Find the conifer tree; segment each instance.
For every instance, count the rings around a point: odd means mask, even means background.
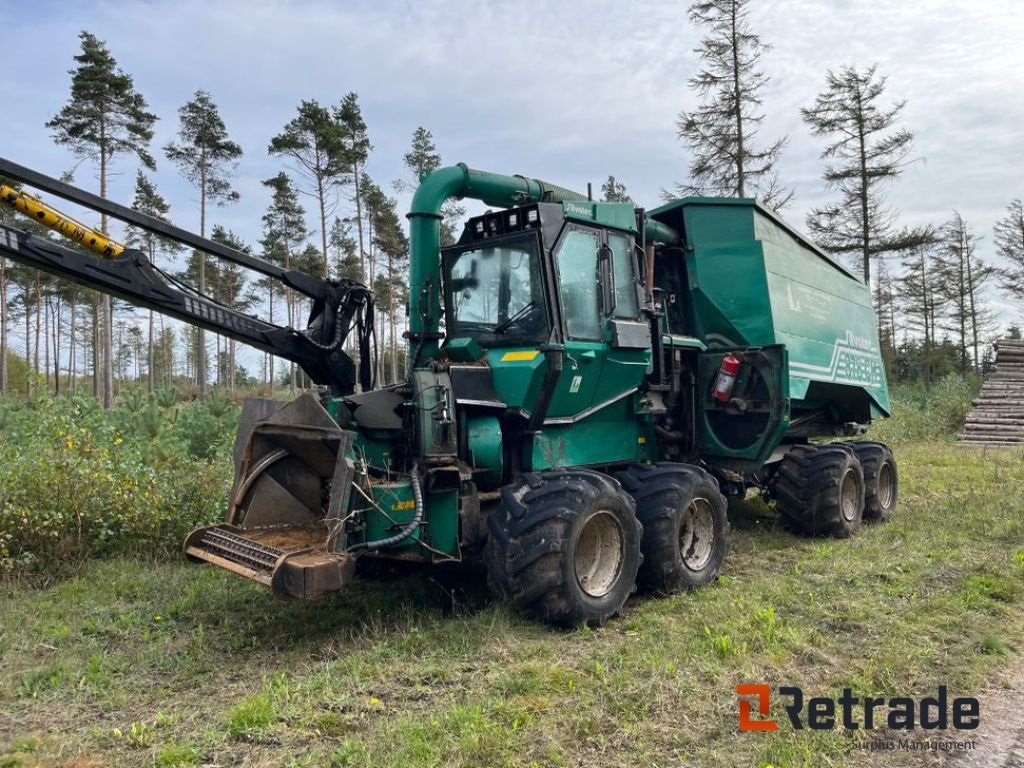
[[[959,367],[961,374],[967,373],[973,363],[974,370],[980,370],[980,351],[983,336],[994,328],[994,318],[981,299],[981,291],[994,275],[995,270],[976,255],[976,239],[959,213],[954,211],[953,218],[942,227],[935,263],[939,283],[938,292],[944,301],[945,309],[942,328],[955,334],[959,353]]]
[[[607,179],[602,185],[602,201],[609,202],[634,203],[628,192],[625,185],[617,180],[614,175],[609,175]]]
[[[100,197],[106,197],[111,162],[119,155],[135,156],[146,168],[155,169],[155,163],[148,149],[157,117],[149,111],[145,99],[135,88],[132,77],[121,70],[105,43],[89,32],[82,31],[79,36],[82,51],[73,58],[78,64],[71,72],[71,89],[69,101],[47,124],[57,144],[69,147],[76,156],[97,163]],[[113,399],[113,323],[111,299],[109,295],[96,296],[93,303],[94,347],[93,383],[95,395],[102,400],[104,407],[111,407]],[[107,216],[101,216],[101,230],[107,234]]]
[[[908,330],[921,335],[921,365],[923,378],[927,387],[934,379],[934,365],[937,343],[938,311],[941,303],[934,266],[934,257],[931,245],[920,244],[907,251],[903,263],[903,274],[898,280],[899,307]]]
[[[900,101],[887,108],[880,103],[888,80],[877,74],[874,66],[862,71],[848,66],[837,72],[828,71],[825,87],[811,107],[802,109],[801,114],[816,136],[826,137],[830,141],[821,157],[831,161],[824,173],[825,182],[840,194],[840,200],[834,205],[813,209],[807,220],[807,226],[818,243],[831,253],[856,259],[866,284],[871,284],[871,261],[888,253],[903,251],[933,240],[934,234],[927,226],[913,229],[897,227],[896,212],[885,203],[883,188],[901,175],[911,152],[913,135],[909,130],[895,127],[905,102]]]
[[[280,133],[272,138],[268,148],[269,154],[290,159],[306,184],[306,192],[316,198],[318,210],[323,253],[328,249],[328,219],[336,204],[338,188],[349,178],[349,164],[346,158],[342,127],[329,110],[314,100],[304,100],[299,105],[296,117],[289,122]]]
[[[240,146],[229,139],[226,127],[209,92],[198,90],[191,101],[179,108],[179,143],[169,143],[164,149],[166,155],[178,168],[183,177],[198,189],[200,200],[200,235],[206,237],[207,204],[211,202],[224,205],[237,201],[240,195],[232,188],[230,178],[243,152]],[[196,376],[201,398],[207,393],[207,360],[204,329],[199,328],[196,334]],[[198,252],[193,256],[198,262],[198,289],[200,293],[206,293],[206,253]]]
[[[170,206],[162,195],[158,193],[155,184],[140,170],[136,178],[135,192],[132,206],[134,210],[165,221],[169,221]],[[126,244],[143,251],[151,264],[156,265],[158,253],[175,253],[181,251],[182,247],[174,241],[162,238],[147,230],[130,225],[126,231]],[[147,368],[147,389],[152,395],[155,385],[155,312],[149,309],[146,352]]]
[[[998,221],[994,226],[994,239],[998,254],[1007,261],[1007,266],[999,271],[1000,281],[1002,289],[1013,298],[1024,301],[1024,208],[1020,199],[1016,199],[1008,206],[1006,217]]]
[[[265,259],[290,270],[308,235],[305,220],[305,212],[299,200],[298,193],[288,175],[281,171],[274,177],[265,180],[261,183],[271,191],[271,203],[263,217],[263,235],[261,246]],[[271,322],[274,322],[274,299],[280,289],[280,282],[270,277],[257,282],[259,288],[267,291]],[[295,328],[295,299],[293,291],[285,287],[283,295],[285,299],[287,324]],[[274,382],[274,359],[268,352],[267,365],[271,387]],[[289,381],[292,388],[296,386],[296,369],[292,362],[289,366]]]
[[[762,56],[771,48],[750,28],[748,0],[697,0],[688,10],[689,21],[708,32],[696,52],[704,67],[688,81],[702,102],[694,110],[681,112],[677,120],[678,134],[689,149],[692,157],[689,183],[677,187],[680,195],[758,196],[766,206],[781,210],[794,196],[779,184],[775,166],[787,141],[785,137],[759,147],[757,131],[764,119],[761,92],[769,79],[760,68]]]
[[[239,265],[229,262],[221,262],[216,267],[213,274],[212,297],[220,303],[236,311],[243,312],[250,310],[256,301],[256,296],[248,289],[244,269]],[[218,364],[218,383],[232,392],[234,392],[238,367],[236,354],[237,344],[236,339],[230,338],[226,340],[226,347],[224,364]],[[214,225],[211,240],[246,254],[252,253],[250,247],[233,232],[219,225]]]
[[[360,188],[365,166],[372,146],[369,140],[367,127],[363,118],[356,93],[350,91],[333,111],[333,117],[341,131],[343,163],[348,175],[347,179],[353,184],[353,198],[356,208],[356,217],[357,237],[359,244],[360,264],[365,268],[364,257],[365,251],[364,232],[363,196]],[[327,252],[327,245],[325,241],[323,252]]]
[[[403,162],[410,174],[410,179],[398,179],[393,185],[398,192],[412,192],[426,176],[440,168],[442,164],[442,158],[436,147],[432,133],[421,125],[413,133],[410,149],[403,157]],[[453,244],[457,238],[457,230],[460,220],[465,216],[466,208],[453,199],[449,199],[442,205],[441,240],[442,246]]]

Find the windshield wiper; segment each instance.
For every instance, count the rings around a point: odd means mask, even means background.
[[[513,325],[525,317],[528,312],[536,306],[536,302],[532,300],[511,316],[493,328],[492,333],[497,334],[501,334],[508,330]]]

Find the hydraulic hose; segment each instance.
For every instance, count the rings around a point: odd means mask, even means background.
[[[421,525],[424,509],[421,484],[418,472],[418,465],[414,462],[409,472],[411,486],[414,499],[415,509],[413,518],[396,534],[387,538],[355,545],[347,551],[351,552],[357,552],[365,550],[373,551],[388,548],[411,537]]]

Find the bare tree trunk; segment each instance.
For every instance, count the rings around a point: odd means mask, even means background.
[[[36,271],[35,276],[35,323],[34,330],[35,338],[34,342],[33,371],[38,376],[40,372],[40,345],[41,323],[42,312],[41,289],[41,277],[40,272]]]
[[[207,381],[205,333],[202,328],[197,328],[196,373],[200,399],[207,396]],[[206,238],[206,221],[207,175],[205,153],[205,145],[200,152],[202,152],[200,178],[200,236]],[[205,253],[199,251],[199,293],[205,293],[206,287],[206,262]]]
[[[103,316],[102,335],[104,353],[102,370],[103,374],[102,399],[104,408],[109,409],[113,404],[113,313],[112,300],[109,295],[103,295],[101,299],[101,312]],[[107,151],[101,147],[100,156],[100,197],[107,198]],[[104,235],[109,235],[107,215],[103,214],[101,218],[101,230]]]
[[[285,289],[286,295],[287,319],[288,327],[294,328],[295,302],[295,296],[290,288]],[[296,388],[296,367],[294,362],[289,362],[290,372],[290,388],[293,393]],[[291,261],[290,248],[286,247],[285,251],[286,263],[286,269],[291,269]]]
[[[69,346],[68,375],[68,389],[71,394],[75,394],[77,387],[76,378],[76,335],[77,303],[75,293],[72,292],[70,300]]]
[[[8,391],[8,313],[6,259],[0,256],[0,394],[6,395]]]
[[[92,362],[93,384],[92,393],[95,398],[102,401],[102,387],[101,364],[102,355],[101,344],[101,313],[100,294],[92,291],[92,313],[93,317],[92,336]]]
[[[266,368],[268,375],[268,380],[270,396],[273,397],[274,387],[274,356],[268,352],[266,356]],[[273,285],[269,285],[269,307],[270,323],[274,324],[274,306],[273,302],[274,296],[274,290]]]
[[[54,357],[55,395],[60,395],[61,356],[62,328],[62,318],[63,302],[59,295],[54,299],[54,316],[53,335]]]
[[[114,394],[114,378],[113,311],[112,298],[106,294],[103,298],[103,306],[105,318],[104,327],[105,340],[104,342],[105,356],[103,369],[104,373],[104,397],[103,406],[108,409],[112,407]]]
[[[398,379],[397,348],[397,324],[395,300],[394,301],[395,286],[393,281],[389,294],[389,310],[390,332],[391,362],[391,383],[397,383]],[[393,258],[389,254],[389,275],[393,276]]]
[[[25,353],[26,375],[26,395],[31,397],[32,391],[32,377],[27,375],[30,362],[31,344],[31,312],[28,305],[28,293],[29,287],[27,284],[23,286],[22,296],[25,307]]]
[[[352,163],[356,211],[356,218],[358,245],[359,249],[360,281],[372,288],[372,276],[368,281],[366,277],[366,269],[364,259],[366,251],[363,228],[363,212],[360,185],[360,168],[358,163]],[[358,340],[351,341],[353,351],[352,358],[354,364],[355,390],[360,392],[360,357],[358,353]]]
[[[45,385],[44,389],[49,390],[50,360],[50,326],[52,315],[51,298],[48,294],[46,301],[43,318],[44,352],[44,369],[45,375],[44,379]]]
[[[745,155],[742,110],[742,93],[740,82],[739,46],[737,25],[738,3],[732,4],[730,20],[731,26],[730,44],[733,62],[732,70],[733,76],[733,92],[735,100],[736,143],[737,197],[745,197]]]

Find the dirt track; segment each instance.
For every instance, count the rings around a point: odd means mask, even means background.
[[[981,693],[981,724],[976,733],[978,749],[950,754],[943,764],[948,768],[1024,768],[1024,660],[1019,660],[1000,680],[1001,684]]]

